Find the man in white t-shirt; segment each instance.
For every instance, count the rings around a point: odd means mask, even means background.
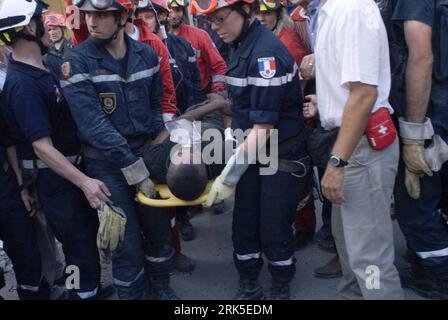
[[[383,106],[392,113],[388,100],[391,81],[390,74],[389,54],[387,34],[378,8],[373,0],[321,0],[321,8],[318,19],[319,26],[315,51],[316,55],[316,72],[318,107],[321,123],[325,130],[341,127],[322,181],[322,188],[325,196],[333,203],[332,220],[333,232],[343,271],[343,279],[338,289],[341,295],[350,298],[381,299],[401,299],[403,294],[397,270],[394,265],[394,254],[393,231],[389,212],[399,156],[398,139],[381,151],[376,151],[371,148],[364,133],[370,115]]]

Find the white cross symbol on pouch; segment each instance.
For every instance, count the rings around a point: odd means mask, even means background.
[[[381,126],[379,130],[379,132],[381,135],[385,135],[387,133],[388,129],[387,127],[383,126]]]

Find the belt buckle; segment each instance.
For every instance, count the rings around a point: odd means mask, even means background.
[[[296,163],[301,166],[303,167],[303,175],[296,174],[291,172],[291,175],[298,178],[303,178],[307,175],[308,171],[307,166],[300,160],[306,159],[306,157],[298,160],[292,160],[292,162]]]

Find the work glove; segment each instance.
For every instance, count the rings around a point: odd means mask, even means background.
[[[405,166],[405,186],[408,193],[411,198],[416,200],[420,198],[420,179],[421,175],[417,174],[414,173],[410,171]]]
[[[402,156],[405,164],[408,170],[413,173],[418,174],[425,174],[431,177],[433,174],[425,159],[424,154],[425,149],[424,146],[425,140],[414,140],[402,139],[403,145],[403,149]]]
[[[206,202],[206,207],[210,207],[214,204],[219,203],[228,198],[232,196],[235,190],[236,186],[237,185],[230,185],[225,183],[224,181],[224,177],[220,174],[215,180],[211,188]]]
[[[445,162],[448,160],[448,144],[437,134],[433,136],[431,144],[425,149],[424,153],[425,159],[429,166],[432,171],[436,172],[440,171]]]
[[[434,132],[430,119],[427,117],[424,123],[416,123],[405,121],[404,118],[399,118],[400,132],[400,136],[402,139],[403,146],[402,151],[402,157],[405,164],[405,186],[410,197],[416,200],[420,198],[420,178],[425,175],[432,176],[433,174],[430,167],[425,159],[425,140],[433,138]]]
[[[97,235],[97,245],[98,247],[104,255],[107,263],[110,262],[111,254],[120,244],[124,240],[125,230],[127,220],[126,216],[124,212],[121,208],[111,205],[113,204],[103,202],[99,211],[99,221],[100,223]]]
[[[150,198],[154,198],[155,196],[155,185],[152,180],[148,177],[136,186],[138,192],[142,192],[146,197]]]
[[[136,162],[129,166],[121,169],[122,172],[129,186],[130,185],[136,186],[137,192],[142,192],[146,197],[153,198],[155,195],[154,184],[150,178],[150,175],[146,167],[142,158],[139,158]]]
[[[247,155],[242,148],[242,146],[238,146],[220,175],[215,180],[213,184],[209,193],[208,198],[206,202],[206,206],[209,207],[217,203],[219,203],[228,198],[234,193],[237,184],[241,177],[245,172],[249,166],[251,164],[255,162],[256,156],[254,155]]]

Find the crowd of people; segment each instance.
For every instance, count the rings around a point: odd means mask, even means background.
[[[170,284],[171,271],[192,272],[196,264],[181,251],[181,240],[190,241],[196,237],[190,218],[205,206],[222,213],[225,200],[234,197],[232,220],[233,261],[239,277],[232,300],[289,300],[297,266],[294,254],[316,239],[319,248],[335,254],[329,262],[314,269],[314,277],[342,279],[336,291],[346,299],[402,299],[405,287],[428,299],[448,299],[448,124],[448,0],[190,0],[65,0],[65,14],[50,12],[44,0],[2,0],[0,6],[0,239],[13,266],[19,299],[105,299],[115,292],[120,300],[178,300]],[[392,221],[395,216],[406,240],[409,269],[396,269]],[[178,202],[168,206],[144,205],[135,198],[163,200],[159,191],[163,184]],[[101,265],[111,259],[113,286],[101,284]],[[268,295],[258,279],[265,261],[272,280]],[[74,266],[79,272],[79,282],[68,287],[66,270]],[[268,173],[262,154],[267,151],[275,158],[276,170]],[[316,233],[316,201],[322,201],[322,225]],[[190,204],[205,194],[207,200],[201,204]],[[58,244],[62,247],[63,264],[57,256]],[[4,286],[3,271],[0,266],[0,289]],[[211,132],[218,133],[214,140],[204,138]],[[212,146],[215,150],[208,160],[205,154]],[[178,137],[180,127],[188,135]],[[60,283],[64,289],[54,293]]]

